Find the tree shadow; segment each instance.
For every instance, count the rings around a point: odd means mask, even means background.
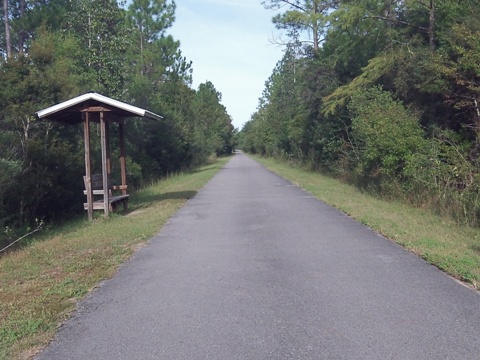
[[[213,165],[203,166],[203,167],[188,171],[190,172],[188,173],[194,174],[203,172],[212,170],[216,168],[216,166],[215,164],[211,164]]]
[[[143,208],[150,207],[153,203],[168,200],[174,200],[183,199],[187,200],[192,198],[197,195],[197,191],[180,191],[176,192],[170,192],[159,194],[140,194],[134,197],[131,202],[129,208],[129,212]]]

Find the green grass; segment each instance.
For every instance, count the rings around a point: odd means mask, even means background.
[[[427,210],[419,208],[413,208],[401,202],[389,202],[371,196],[362,192],[356,188],[329,177],[297,168],[270,158],[264,158],[253,156],[253,158],[265,165],[270,170],[291,181],[326,203],[338,209],[390,239],[395,241],[403,246],[454,277],[468,283],[479,291],[480,287],[480,229],[458,225],[452,220],[440,217]]]
[[[82,219],[73,221],[62,227],[48,230],[37,236],[21,249],[0,257],[0,359],[22,359],[31,357],[52,338],[59,324],[68,317],[75,308],[77,301],[81,299],[102,281],[114,275],[120,264],[130,257],[135,250],[143,246],[150,237],[159,231],[165,222],[190,198],[229,160],[222,160],[191,173],[171,177],[132,195],[128,214],[114,214],[109,220],[98,216],[92,223]],[[320,199],[346,213],[389,238],[396,241],[455,277],[471,284],[478,289],[480,285],[480,230],[459,226],[452,221],[438,217],[425,210],[412,208],[399,202],[386,202],[367,195],[354,188],[331,178],[289,166],[270,159],[256,158],[270,169],[308,191]]]
[[[70,316],[77,303],[103,280],[113,276],[121,263],[126,260],[151,237],[158,232],[165,223],[186,201],[198,192],[230,158],[224,158],[190,173],[172,176],[132,195],[128,214],[114,214],[107,220],[97,213],[94,222],[89,222],[84,218],[73,221],[64,226],[46,231],[32,239],[28,239],[28,245],[0,257],[0,359],[24,359],[32,356],[52,338],[59,324]]]

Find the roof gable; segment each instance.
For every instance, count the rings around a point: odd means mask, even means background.
[[[163,117],[147,110],[116,100],[110,98],[94,92],[90,92],[79,96],[39,111],[36,114],[39,119],[45,119],[57,121],[62,121],[68,123],[78,123],[82,121],[82,117],[81,113],[90,107],[99,107],[99,111],[106,111],[111,112],[117,116],[122,118],[127,117],[143,117],[158,120]]]

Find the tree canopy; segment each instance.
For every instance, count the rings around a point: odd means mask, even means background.
[[[212,83],[207,82],[196,89],[191,88],[193,65],[182,53],[179,41],[167,33],[175,20],[175,3],[171,0],[134,0],[123,6],[115,0],[4,0],[0,19],[3,25],[0,37],[0,161],[0,242],[11,229],[22,229],[41,221],[58,221],[83,211],[83,131],[81,127],[66,126],[35,120],[36,111],[90,91],[94,91],[150,110],[163,116],[163,121],[135,121],[127,123],[127,164],[131,185],[140,186],[147,181],[200,164],[212,155],[229,154],[234,146],[234,132],[230,117],[221,103],[221,96]],[[92,148],[96,150],[100,146],[93,139]]]
[[[268,79],[257,109],[239,135],[241,145],[246,151],[284,158],[301,165],[326,172],[357,185],[377,195],[405,200],[421,206],[429,206],[436,211],[472,225],[480,225],[480,160],[480,51],[480,0],[337,0],[264,0],[264,7],[278,11],[272,22],[279,28],[286,29],[290,40],[286,42],[284,55]],[[306,38],[314,41],[300,41]]]

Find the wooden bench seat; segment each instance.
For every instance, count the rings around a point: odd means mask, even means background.
[[[93,198],[93,210],[104,210],[104,202],[103,197],[104,193],[103,186],[103,178],[101,174],[93,174],[91,177],[91,183]],[[120,185],[112,186],[110,183],[108,186],[108,196],[109,210],[114,211],[119,203],[122,203],[124,211],[128,209],[128,202],[129,194],[112,195],[112,191],[119,191],[126,192],[127,188],[127,185]],[[87,187],[86,178],[84,175],[84,179],[85,187],[84,194],[87,195]],[[88,201],[84,205],[84,209],[88,211]],[[99,195],[102,198],[98,199]]]

